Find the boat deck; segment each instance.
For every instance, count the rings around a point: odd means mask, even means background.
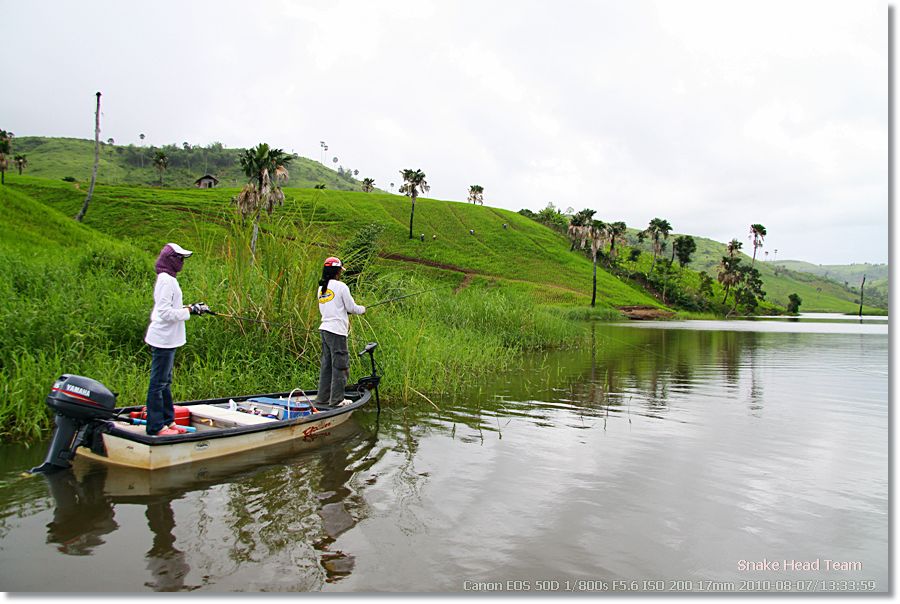
[[[263,425],[279,421],[279,417],[285,417],[288,405],[293,413],[303,405],[315,413],[332,410],[330,406],[316,406],[314,397],[299,396],[290,399],[289,405],[282,399],[277,400],[269,397],[262,397],[241,402],[236,406],[233,402],[212,404],[204,403],[190,403],[181,408],[189,410],[189,425],[199,432]],[[130,424],[122,417],[122,423],[116,422],[116,428],[132,434],[146,434],[146,424]]]

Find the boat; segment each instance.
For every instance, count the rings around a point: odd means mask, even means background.
[[[32,469],[31,473],[50,473],[71,468],[75,455],[114,465],[147,470],[156,470],[218,458],[296,440],[309,440],[345,422],[355,411],[368,403],[374,394],[379,410],[378,385],[380,381],[373,354],[378,343],[369,343],[359,355],[370,355],[372,373],[346,388],[346,404],[332,406],[315,403],[316,391],[295,388],[291,391],[223,397],[176,403],[176,423],[183,426],[184,433],[152,436],[146,434],[144,406],[116,407],[116,395],[100,382],[84,376],[64,374],[55,381],[45,402],[55,411],[55,429],[44,463]]]

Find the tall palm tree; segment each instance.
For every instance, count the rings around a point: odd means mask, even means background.
[[[621,221],[606,224],[606,237],[610,243],[609,254],[610,260],[614,263],[617,254],[615,246],[617,242],[624,243],[624,238],[627,228],[625,222]]]
[[[751,264],[751,268],[755,264],[755,260],[758,248],[764,247],[763,246],[764,239],[767,234],[765,226],[761,224],[752,224],[750,227],[750,238],[751,236],[754,250]]]
[[[594,220],[587,227],[587,235],[591,243],[591,253],[593,269],[592,294],[591,307],[595,307],[597,286],[597,261],[599,253],[604,245],[607,238],[607,224],[599,220]]]
[[[726,249],[728,254],[730,258],[734,258],[736,254],[742,247],[742,243],[735,238],[734,238],[727,244]]]
[[[141,167],[142,169],[143,167],[143,149],[141,149],[140,153]],[[145,134],[140,132],[139,137],[141,143],[145,140]],[[142,148],[142,144],[141,144],[141,145]]]
[[[169,159],[167,155],[162,150],[156,150],[153,162],[154,166],[158,172],[159,176],[159,183],[161,187],[163,184],[163,173],[167,168],[169,163]]]
[[[255,255],[255,248],[258,236],[260,214],[264,208],[269,216],[273,213],[275,205],[283,205],[284,195],[280,185],[288,180],[289,175],[286,166],[295,158],[281,149],[271,148],[265,143],[260,143],[257,147],[244,150],[239,157],[241,167],[249,181],[234,199],[243,218],[254,215],[253,233],[251,239],[251,253]]]
[[[480,185],[471,185],[469,188],[469,193],[467,201],[472,202],[474,204],[479,204],[483,205],[483,194],[484,188]]]
[[[23,170],[27,165],[27,158],[25,154],[15,154],[14,161],[18,170],[18,174],[21,175]]]
[[[362,190],[368,193],[374,190],[375,179],[371,178],[364,178],[362,182]]]
[[[589,230],[593,220],[593,216],[596,211],[586,208],[571,216],[567,230],[567,235],[571,242],[570,251],[573,251],[578,243],[582,249],[586,241],[590,238]]]
[[[11,142],[13,137],[12,133],[8,132],[4,130],[0,130],[0,184],[5,184],[5,172],[8,168],[8,161],[6,155],[11,152]]]
[[[411,201],[411,208],[409,234],[409,238],[413,239],[413,220],[414,216],[415,202],[420,192],[426,192],[431,189],[426,180],[426,175],[419,169],[414,170],[410,169],[405,169],[400,171],[404,181],[399,190],[402,193],[410,197]]]
[[[650,221],[648,228],[643,231],[644,236],[649,236],[652,242],[653,256],[650,272],[653,272],[657,258],[662,249],[664,240],[666,240],[672,229],[671,225],[666,219],[655,218]]]
[[[725,287],[722,303],[724,304],[731,287],[737,285],[740,281],[742,275],[740,269],[740,257],[731,256],[723,256],[720,264],[719,262],[717,280]]]

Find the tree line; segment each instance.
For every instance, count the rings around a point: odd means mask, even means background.
[[[763,224],[750,224],[749,236],[753,249],[750,264],[739,253],[743,244],[736,238],[730,241],[716,267],[715,279],[704,271],[696,272],[696,285],[689,285],[684,269],[690,264],[697,249],[696,241],[690,235],[677,235],[670,240],[673,228],[668,220],[657,217],[650,220],[648,226],[632,236],[623,221],[606,222],[595,218],[596,211],[588,208],[575,212],[570,209],[565,213],[549,202],[546,207],[536,212],[524,208],[519,213],[562,233],[571,241],[570,251],[581,251],[591,259],[593,267],[592,306],[596,305],[597,265],[602,262],[606,270],[621,278],[635,282],[652,292],[665,304],[692,311],[714,311],[726,314],[755,312],[766,296],[761,275],[755,264],[758,250],[763,247],[767,231]],[[795,293],[789,297],[788,312],[796,313],[802,300]],[[713,282],[721,284],[723,294],[720,300],[714,299]],[[649,260],[641,270],[642,247],[648,249]]]

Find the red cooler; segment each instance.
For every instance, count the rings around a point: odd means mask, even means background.
[[[190,426],[191,413],[189,409],[181,406],[174,405],[175,423],[182,426]],[[144,406],[140,412],[136,411],[129,414],[130,418],[137,418],[147,420],[146,407]]]

